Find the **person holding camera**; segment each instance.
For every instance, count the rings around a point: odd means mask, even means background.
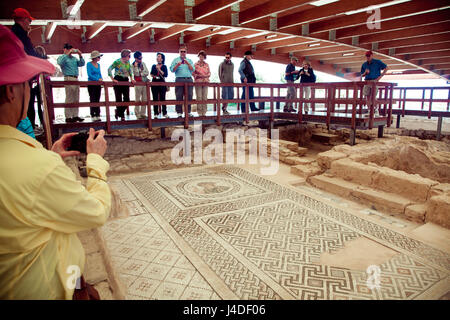
[[[79,151],[66,151],[75,133],[65,134],[53,144],[51,151],[44,148],[39,142],[16,129],[19,122],[26,117],[29,97],[29,79],[42,73],[53,74],[56,68],[46,60],[26,55],[22,43],[7,27],[0,26],[0,73],[0,155],[0,236],[0,299],[72,299],[82,288],[76,289],[74,282],[81,282],[95,298],[95,289],[84,283],[83,274],[85,262],[85,253],[82,245],[77,236],[77,232],[102,226],[108,218],[111,206],[111,193],[105,177],[110,165],[102,158],[108,148],[102,129],[95,139],[95,131],[91,128],[86,145],[87,151],[87,170],[88,176],[86,188],[77,180],[74,173],[64,162],[62,158],[79,154]]]
[[[137,119],[146,119],[147,99],[146,86],[135,86],[135,99],[136,103],[135,110],[135,114]],[[132,65],[132,71],[134,76],[134,80],[138,82],[147,82],[148,80],[149,71],[146,65],[142,60],[142,53],[139,51],[135,51],[134,56],[135,60]]]
[[[80,50],[75,48],[67,42],[63,48],[64,54],[57,58],[57,62],[60,66],[64,76],[64,81],[78,81],[79,72],[78,68],[85,65],[85,61]],[[80,87],[77,85],[65,85],[65,104],[75,103],[79,103],[80,91]],[[78,108],[65,108],[65,117],[67,123],[72,122],[81,122],[85,120],[77,115],[80,113]],[[72,54],[78,54],[79,59],[75,58]]]
[[[195,67],[192,61],[186,57],[187,51],[186,45],[180,45],[179,52],[180,56],[174,59],[171,64],[170,69],[173,73],[174,72],[176,77],[175,82],[179,82],[182,83],[186,82],[191,83],[193,82],[192,77],[193,72],[195,71]],[[176,100],[179,101],[184,100],[185,96],[184,91],[184,86],[178,86],[175,88]],[[180,119],[183,113],[183,109],[181,104],[176,104],[176,111]],[[188,101],[192,100],[193,94],[193,86],[188,86]],[[188,113],[189,117],[194,117],[191,113],[191,103],[188,106]]]
[[[298,74],[300,78],[300,83],[315,83],[316,81],[316,77],[312,68],[311,67],[310,63],[307,61],[303,61],[303,66],[300,70]],[[310,99],[311,95],[311,87],[309,86],[305,86],[301,88],[301,90],[302,98],[306,99]],[[310,103],[304,103],[304,108],[305,114],[308,114],[309,110]]]

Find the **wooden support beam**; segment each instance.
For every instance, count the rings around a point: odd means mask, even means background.
[[[243,30],[238,31],[225,35],[215,35],[211,41],[211,45],[221,44],[224,43],[232,41],[252,35],[256,33],[258,33],[258,31],[252,30],[247,30],[243,29]]]
[[[402,17],[413,15],[418,13],[441,8],[449,6],[447,2],[440,0],[428,0],[426,1],[414,0],[381,8],[381,23],[387,19]],[[356,13],[357,14],[339,16],[335,18],[311,23],[309,27],[309,31],[311,35],[322,32],[350,26],[360,25],[364,25],[367,23],[368,15],[366,12]]]
[[[395,55],[398,56],[404,54],[420,53],[427,52],[446,50],[450,49],[450,42],[442,42],[442,43],[423,45],[412,46],[408,47],[396,48],[395,51]],[[378,50],[380,53],[388,55],[390,50],[386,49],[384,50]]]
[[[414,60],[410,61],[411,63],[425,67],[430,65],[434,65],[450,63],[450,57],[446,57],[448,58],[434,58],[419,60]]]
[[[432,35],[442,33],[450,32],[450,21],[445,21],[447,22],[443,22],[425,26],[421,26],[400,30],[398,30],[376,33],[359,37],[359,44],[377,42],[389,40],[409,38],[410,37],[414,37],[418,35],[422,36],[427,34]],[[344,41],[339,41],[341,42],[351,44],[351,39]]]
[[[407,47],[409,46],[430,44],[444,42],[450,42],[450,33],[441,33],[441,34],[422,36],[413,37],[405,39],[391,40],[378,43],[378,50],[393,48]]]
[[[245,47],[255,45],[262,43],[267,43],[266,41],[270,39],[271,40],[280,40],[285,38],[289,36],[287,35],[281,35],[273,33],[268,33],[270,34],[267,34],[250,38],[237,40],[235,43],[236,48],[237,47]]]
[[[329,17],[335,16],[344,12],[355,10],[363,9],[373,5],[382,4],[391,0],[361,0],[357,1],[351,0],[342,0],[337,2],[332,3],[315,8],[284,16],[278,19],[278,28],[280,29],[293,26],[312,22],[313,21],[323,19]]]
[[[71,16],[73,16],[77,15],[78,12],[83,4],[85,0],[69,0],[68,3],[68,7],[73,6],[71,10],[67,13]]]
[[[306,51],[300,50],[294,52],[298,52],[303,55],[306,56],[326,55],[333,54],[339,54],[341,55],[348,52],[352,52],[356,49],[349,47],[337,45],[333,47],[321,48]],[[317,57],[318,60],[321,57]]]
[[[285,39],[281,40],[268,42],[264,43],[257,47],[257,50],[268,50],[273,48],[277,48],[292,45],[297,45],[305,42],[302,41],[306,38],[299,37],[295,37],[293,38]],[[314,41],[310,40],[309,40],[311,44]]]
[[[92,39],[102,31],[107,25],[107,23],[96,22],[98,23],[94,23],[91,27],[88,27],[88,28],[85,35],[86,39],[88,40]]]
[[[336,30],[336,39],[349,38],[355,36],[359,36],[363,35],[388,31],[404,29],[423,25],[427,25],[450,20],[450,9],[441,10],[402,18],[383,21],[380,24],[381,29],[372,30],[368,28],[366,24],[350,27],[340,29]],[[328,38],[328,32],[315,34],[314,36],[322,38],[324,37]]]
[[[158,7],[166,2],[168,0],[139,0],[137,4],[137,13],[138,17],[143,17]]]
[[[187,29],[191,27],[190,25],[180,24],[182,25],[175,25],[160,32],[155,35],[155,41],[161,41],[169,38],[178,34]]]
[[[152,24],[150,23],[137,23],[132,27],[123,31],[122,36],[122,38],[124,41],[130,39],[135,36],[146,30],[150,28]]]
[[[444,51],[439,51],[424,53],[407,55],[403,56],[403,60],[408,61],[420,59],[435,58],[437,58],[450,57],[450,50],[442,50]]]
[[[51,22],[46,25],[44,36],[46,42],[49,42],[51,39],[53,35],[55,30],[56,30],[57,24],[56,22]]]
[[[237,3],[239,3],[243,1],[244,0],[206,0],[193,7],[193,19],[195,20],[199,20],[229,7]]]
[[[239,17],[239,24],[246,24],[259,19],[267,17],[273,14],[277,14],[289,10],[293,10],[313,1],[309,0],[301,0],[297,1],[287,0],[280,0],[274,1],[275,0],[270,0],[263,3],[249,8],[240,12]]]
[[[291,46],[284,46],[280,48],[277,49],[277,53],[283,53],[296,52],[301,51],[304,55],[308,55],[309,53],[307,52],[314,52],[319,49],[324,49],[326,48],[330,50],[328,52],[332,53],[334,48],[337,48],[335,43],[329,43],[320,43],[320,46],[312,46],[311,48],[311,43],[307,44],[302,44]]]
[[[194,32],[191,34],[186,35],[184,38],[185,43],[193,42],[196,41],[207,38],[208,37],[218,33],[229,29],[230,28],[222,27],[212,27],[196,32]]]

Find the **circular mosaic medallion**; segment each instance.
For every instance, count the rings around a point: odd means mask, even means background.
[[[200,198],[219,198],[227,197],[236,193],[241,189],[240,185],[236,182],[230,179],[225,178],[221,177],[219,178],[199,177],[188,181],[184,181],[179,183],[176,188],[177,188],[178,193],[186,196]]]

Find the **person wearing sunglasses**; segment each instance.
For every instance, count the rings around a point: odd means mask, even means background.
[[[227,83],[229,84],[234,83],[233,73],[234,75],[234,65],[231,59],[232,55],[230,52],[226,52],[224,61],[219,65],[218,71],[220,82],[223,83]],[[222,100],[230,100],[234,98],[234,87],[230,86],[222,87]],[[222,111],[224,115],[229,115],[229,112],[227,110],[228,103],[223,103],[222,107]]]
[[[187,47],[183,44],[179,49],[180,56],[174,59],[171,64],[170,68],[171,72],[175,73],[176,78],[174,82],[181,83],[193,83],[192,75],[195,70],[195,67],[192,61],[186,57],[187,51]],[[178,86],[175,88],[176,100],[180,101],[184,100],[184,85],[182,86]],[[176,104],[176,111],[180,119],[183,114],[183,108],[181,104]],[[191,101],[193,97],[193,86],[188,86],[188,100]],[[188,113],[189,117],[194,117],[191,113],[191,103],[188,106]]]
[[[121,58],[114,61],[108,69],[108,74],[111,79],[114,83],[123,82],[128,82],[131,77],[131,83],[134,83],[132,67],[130,63],[131,50],[127,49],[123,49],[121,52]],[[129,92],[130,86],[114,86],[114,90],[116,102],[130,102]],[[116,121],[120,117],[123,122],[125,119],[125,112],[128,106],[116,106],[115,115]],[[114,77],[112,75],[112,70],[116,71]]]

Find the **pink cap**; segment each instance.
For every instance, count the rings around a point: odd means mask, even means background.
[[[16,8],[13,13],[13,18],[29,18],[31,20],[35,20],[26,9],[22,8]]]
[[[0,24],[0,46],[3,50],[0,50],[0,85],[13,84],[22,83],[29,80],[40,73],[44,73],[53,74],[55,71],[55,67],[50,63],[47,60],[27,55],[24,50],[23,43],[13,34],[11,30]]]

